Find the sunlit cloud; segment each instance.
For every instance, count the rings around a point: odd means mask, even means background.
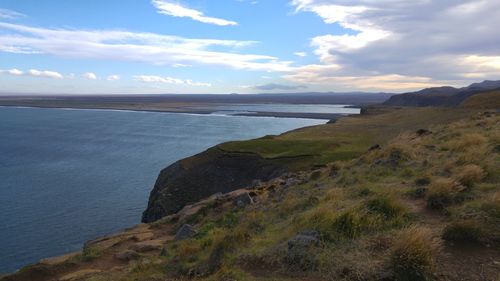
[[[22,25],[0,22],[0,30],[11,31],[0,33],[0,51],[9,52],[16,52],[20,49],[27,53],[32,52],[57,56],[66,58],[112,60],[146,63],[156,65],[195,64],[218,65],[226,66],[236,69],[270,71],[288,71],[292,69],[290,61],[282,61],[275,57],[266,55],[235,53],[240,48],[257,43],[253,41],[221,40],[213,39],[192,39],[175,36],[163,35],[151,33],[138,33],[126,31],[108,30],[80,30],[39,28]],[[212,51],[212,47],[225,48],[228,51]]]
[[[158,13],[170,16],[177,17],[184,17],[189,18],[196,21],[204,23],[217,25],[222,26],[226,26],[237,25],[238,23],[234,21],[227,20],[213,17],[205,16],[203,12],[193,9],[188,8],[182,5],[177,2],[166,0],[153,0],[152,3],[158,9]]]
[[[166,77],[157,76],[153,75],[136,75],[138,76],[134,76],[134,80],[141,82],[148,83],[156,83],[169,84],[186,85],[193,86],[210,87],[213,85],[210,83],[202,82],[198,82],[187,79],[187,80],[180,79],[166,76]]]

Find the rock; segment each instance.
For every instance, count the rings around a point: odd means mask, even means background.
[[[236,206],[240,208],[242,208],[253,203],[253,201],[249,194],[247,192],[236,197],[233,201]]]
[[[424,129],[420,129],[416,131],[416,133],[418,136],[422,136],[432,134],[432,132],[428,130]]]
[[[376,144],[372,146],[369,148],[369,151],[380,150],[381,148],[382,147],[378,144]]]
[[[319,246],[320,244],[320,233],[317,231],[304,231],[299,233],[294,237],[288,241],[287,246],[288,246],[287,251],[283,261],[290,271],[307,271],[314,270],[317,265],[317,259],[315,253],[314,247]]]
[[[288,241],[288,249],[290,250],[294,248],[308,248],[314,246],[319,246],[320,242],[320,233],[317,231],[312,230],[308,231],[304,231],[299,233],[293,238]]]
[[[161,240],[148,240],[150,241],[145,241],[134,244],[130,249],[137,252],[147,252],[157,250],[161,250],[163,247],[163,241]]]
[[[315,183],[313,187],[317,189],[322,189],[326,188],[326,185],[325,184]]]
[[[136,259],[140,256],[139,255],[136,251],[130,250],[126,250],[121,252],[120,252],[115,255],[115,258],[124,261],[128,261]]]
[[[194,228],[194,227],[188,224],[184,224],[177,232],[175,236],[175,240],[182,240],[186,239],[191,238],[197,234],[197,232]]]

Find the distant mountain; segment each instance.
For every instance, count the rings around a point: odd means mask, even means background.
[[[388,100],[384,102],[384,105],[395,106],[414,106],[418,107],[435,106],[453,107],[459,105],[471,96],[491,90],[500,89],[500,81],[491,81],[487,80],[480,83],[475,83],[463,88],[457,88],[446,86],[429,88],[418,91],[391,96]]]

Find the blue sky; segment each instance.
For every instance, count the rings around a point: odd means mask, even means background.
[[[184,93],[233,93],[320,91],[403,91],[445,84],[459,86],[478,80],[499,78],[500,68],[499,36],[495,36],[499,7],[498,1],[422,1],[386,0],[375,1],[309,0],[109,0],[105,1],[87,0],[0,0],[0,93],[64,93],[71,94],[90,93],[115,94]],[[475,44],[465,41],[469,32]],[[477,28],[462,27],[468,22]]]

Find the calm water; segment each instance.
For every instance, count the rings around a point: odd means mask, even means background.
[[[138,223],[142,212],[146,206],[149,193],[160,170],[177,160],[194,154],[223,141],[248,139],[270,134],[277,134],[300,127],[325,123],[321,120],[238,117],[119,111],[18,108],[0,108],[0,272],[10,272],[42,258],[62,254],[80,249],[85,241],[126,228]]]

